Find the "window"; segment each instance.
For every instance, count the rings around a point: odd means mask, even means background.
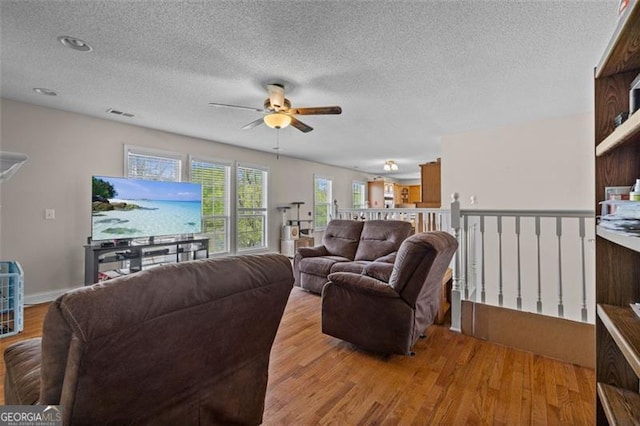
[[[191,181],[202,184],[202,222],[203,232],[210,238],[209,249],[212,254],[230,253],[230,172],[231,168],[229,164],[213,161],[196,159],[192,158],[190,164],[190,171]]]
[[[355,181],[352,184],[352,208],[366,208],[365,185],[363,182]]]
[[[321,177],[316,175],[314,178],[314,229],[321,230],[325,229],[331,217],[332,193],[332,180],[329,178]]]
[[[258,167],[238,164],[236,168],[236,190],[237,196],[236,225],[236,238],[237,251],[242,251],[254,249],[261,249],[267,247],[267,181],[268,173],[266,169]]]
[[[136,178],[152,180],[171,181],[182,181],[182,163],[183,157],[178,154],[171,153],[125,146],[125,164],[126,176],[130,178]]]

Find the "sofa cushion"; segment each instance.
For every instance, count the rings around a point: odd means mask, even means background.
[[[322,242],[330,255],[341,256],[353,261],[359,243],[364,223],[360,221],[344,220],[331,220],[325,229],[323,236]]]
[[[411,226],[410,222],[389,220],[375,220],[364,222],[364,226],[361,233],[360,239],[355,256],[355,260],[365,260],[372,261],[396,251],[404,240],[411,235]]]
[[[379,258],[375,259],[375,262],[380,262],[392,264],[396,262],[395,261],[397,256],[397,250],[393,252]]]
[[[364,272],[365,268],[372,262],[366,261],[354,261],[350,262],[343,262],[335,263],[331,268],[331,273],[340,272],[350,272],[360,274]]]
[[[321,257],[302,258],[299,263],[299,270],[303,273],[325,277],[331,273],[331,269],[333,265],[339,262],[349,262],[350,259],[338,256],[319,256]]]
[[[458,246],[456,239],[446,232],[436,231],[416,235],[404,242],[398,252],[397,259],[389,282],[410,306],[414,306],[420,299],[430,297],[427,293],[431,291],[439,293],[444,275]],[[428,283],[424,284],[426,279]]]

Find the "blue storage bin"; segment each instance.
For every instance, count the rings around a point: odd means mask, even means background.
[[[0,261],[0,338],[17,334],[23,331],[23,272],[18,262],[10,261]]]

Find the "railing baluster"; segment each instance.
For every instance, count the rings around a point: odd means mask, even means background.
[[[564,317],[563,306],[563,297],[562,274],[562,246],[561,242],[562,232],[562,217],[556,217],[556,232],[558,239],[558,317]]]
[[[469,277],[467,281],[467,287],[470,287],[472,290],[470,296],[473,300],[477,300],[477,234],[477,223],[471,224],[470,239],[469,237],[470,245],[470,254],[471,264],[470,268]]]
[[[541,262],[540,239],[541,231],[540,216],[535,216],[535,232],[536,236],[537,256],[537,290],[538,296],[536,305],[538,313],[542,313],[542,297],[541,274]]]
[[[517,240],[517,296],[516,301],[517,309],[520,310],[522,309],[521,284],[521,262],[520,239],[520,216],[515,216],[515,229]]]
[[[579,217],[579,234],[581,242],[581,253],[582,275],[582,296],[581,317],[583,322],[587,322],[588,314],[587,310],[586,299],[586,277],[585,254],[585,221],[584,217]]]
[[[497,216],[497,229],[499,238],[498,243],[499,241],[499,289],[498,300],[499,306],[503,306],[503,276],[502,253],[502,216]]]
[[[469,300],[469,291],[468,287],[469,279],[468,271],[469,257],[469,252],[468,248],[469,244],[469,236],[468,217],[466,214],[464,217],[464,261],[462,265],[463,269],[464,279],[463,283],[464,287],[464,300]]]
[[[460,258],[461,250],[459,245],[454,258],[453,280],[451,296],[451,330],[461,332],[461,308],[460,285]],[[451,212],[451,225],[455,238],[459,243],[460,219],[460,213],[459,194],[453,193],[450,214]]]
[[[486,303],[485,270],[485,217],[481,215],[480,220],[481,244],[481,258],[482,256],[481,263],[481,299],[482,303]]]

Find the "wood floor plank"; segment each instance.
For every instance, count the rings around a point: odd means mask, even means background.
[[[521,409],[520,417],[522,424],[526,424],[528,425],[532,424],[533,397],[534,393],[533,386],[533,362],[532,358],[528,357],[525,360],[525,364],[523,367],[524,376],[523,393],[523,402]]]
[[[595,423],[595,379],[593,370],[569,364],[451,332],[446,326],[432,326],[427,331],[427,338],[419,340],[414,348],[416,356],[383,356],[362,351],[350,344],[321,333],[320,320],[321,299],[294,287],[271,353],[268,389],[265,401],[264,425],[429,425],[433,424],[470,425],[553,425],[557,424],[590,425]],[[41,335],[41,327],[47,305],[39,305],[25,309],[25,332],[18,336],[0,339],[1,349],[18,340]],[[4,376],[4,362],[0,374]]]

